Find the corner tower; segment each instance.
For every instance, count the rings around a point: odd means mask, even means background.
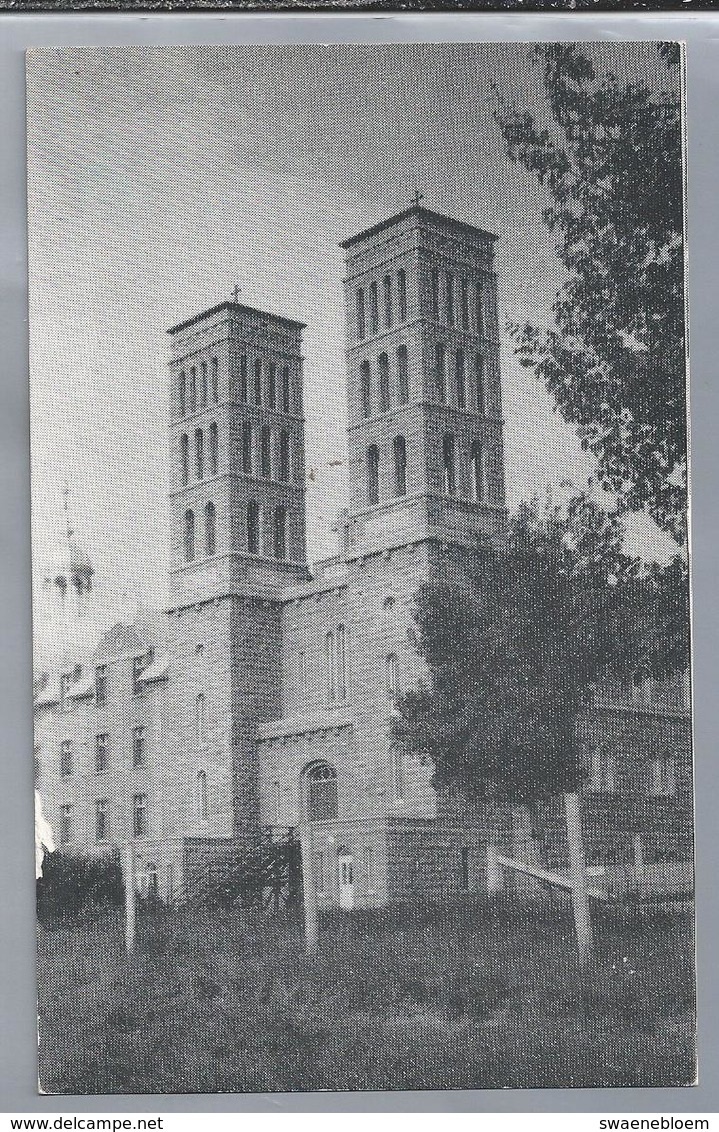
[[[351,490],[347,553],[367,553],[429,538],[474,548],[483,536],[500,534],[505,524],[503,457],[494,241],[492,234],[416,205],[345,241],[349,431]]]

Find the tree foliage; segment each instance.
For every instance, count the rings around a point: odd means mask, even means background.
[[[416,646],[428,666],[430,680],[400,699],[395,741],[433,759],[436,786],[457,786],[464,795],[496,796],[520,803],[578,787],[584,774],[575,739],[576,718],[588,702],[593,684],[612,671],[629,679],[636,672],[663,678],[686,663],[688,648],[686,573],[675,564],[665,571],[624,555],[622,522],[601,510],[586,491],[563,505],[522,504],[503,544],[484,548],[476,572],[422,586],[416,598]]]
[[[529,323],[512,327],[520,363],[533,369],[554,399],[563,418],[576,427],[583,447],[594,454],[602,486],[618,495],[621,510],[645,510],[680,543],[684,543],[686,503],[686,412],[684,317],[683,182],[680,98],[677,89],[679,53],[676,44],[658,44],[668,92],[655,93],[643,82],[624,82],[611,75],[599,77],[589,56],[575,44],[554,44],[536,48],[550,118],[545,125],[527,111],[501,106],[498,119],[510,159],[524,166],[553,199],[543,211],[543,221],[554,235],[566,278],[553,306],[554,328],[544,330]]]

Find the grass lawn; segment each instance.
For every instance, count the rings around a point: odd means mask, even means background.
[[[571,924],[565,909],[480,900],[460,905],[324,916],[318,956],[312,960],[303,955],[301,932],[294,920],[260,920],[242,913],[161,911],[139,918],[137,952],[124,956],[121,919],[115,912],[78,918],[69,927],[50,922],[39,928],[40,1080],[49,1093],[123,1093],[682,1085],[694,1080],[694,993],[691,921],[687,915],[616,913],[596,925],[597,959],[582,988],[576,971]]]

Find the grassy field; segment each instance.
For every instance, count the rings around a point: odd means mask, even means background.
[[[597,924],[597,959],[582,988],[574,962],[571,927],[567,912],[480,901],[441,909],[395,909],[378,913],[326,916],[318,956],[312,960],[303,955],[298,925],[292,920],[262,921],[240,913],[157,912],[139,919],[137,952],[124,956],[119,915],[85,916],[68,927],[49,922],[39,928],[40,1079],[46,1092],[56,1093],[215,1092],[509,1087],[664,1086],[690,1083],[694,1076],[693,944],[688,916],[628,913]]]

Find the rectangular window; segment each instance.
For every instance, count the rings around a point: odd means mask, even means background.
[[[95,694],[96,706],[104,706],[107,701],[107,667],[103,665],[96,667],[95,673]]]
[[[271,478],[271,433],[269,427],[264,426],[261,432],[260,455],[261,475],[266,478]]]
[[[408,356],[407,347],[403,345],[397,349],[397,391],[398,403],[403,405],[408,403],[409,398],[409,389]]]
[[[252,473],[252,425],[248,422],[244,422],[242,428],[242,470],[244,475],[250,476]]]
[[[404,270],[400,269],[397,275],[398,311],[398,321],[405,322],[407,318],[407,301],[406,274]]]
[[[95,807],[95,836],[97,841],[106,841],[109,836],[108,801],[105,799],[96,800]]]
[[[146,730],[144,726],[137,726],[133,728],[132,736],[133,742],[133,766],[140,767],[145,764],[145,746]]]
[[[60,807],[60,843],[66,844],[72,841],[73,835],[73,807],[69,804],[65,804]]]
[[[135,794],[133,798],[133,835],[135,838],[146,837],[148,829],[147,810],[147,794]]]
[[[68,777],[72,775],[73,771],[73,749],[71,740],[66,740],[61,743],[61,761],[60,772],[62,777]]]
[[[95,736],[95,770],[98,775],[106,772],[108,768],[108,740],[109,738],[107,734],[100,734]]]
[[[361,365],[361,395],[363,416],[367,418],[371,415],[371,381],[370,362],[365,360]]]

